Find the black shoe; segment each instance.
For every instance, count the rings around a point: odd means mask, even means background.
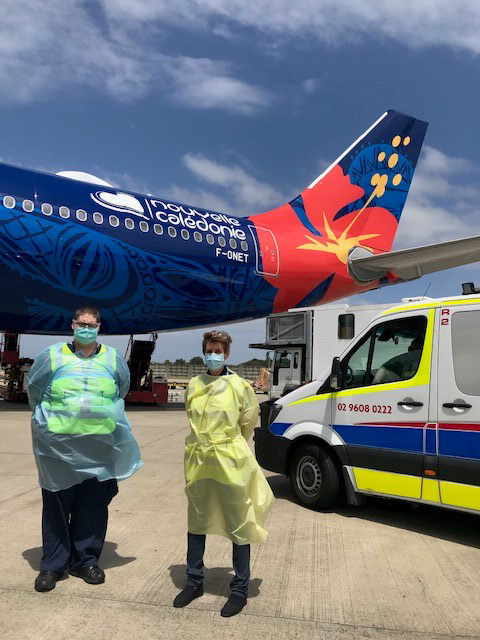
[[[68,576],[63,572],[59,572],[47,570],[42,570],[40,572],[35,580],[34,587],[37,592],[45,592],[50,591],[54,589],[58,580],[63,579]]]
[[[198,586],[188,585],[174,598],[173,606],[177,608],[182,608],[189,604],[195,599],[203,595],[203,584]]]
[[[231,617],[240,613],[247,603],[247,598],[236,594],[232,593],[223,607],[221,611],[221,617]]]
[[[98,565],[94,565],[89,567],[83,567],[79,569],[75,569],[71,568],[69,570],[70,575],[82,578],[86,583],[91,584],[100,584],[104,583],[105,579],[105,575],[102,569]]]

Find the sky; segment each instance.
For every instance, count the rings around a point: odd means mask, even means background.
[[[249,215],[270,209],[294,198],[389,107],[430,122],[426,138],[393,249],[480,234],[480,4],[475,0],[404,0],[400,4],[356,0],[256,0],[255,4],[241,0],[96,0],[48,0],[4,0],[0,30],[0,161],[45,171],[78,170],[92,173],[116,186],[236,215]],[[351,298],[349,304],[394,302],[411,295],[443,296],[459,294],[462,281],[480,281],[478,263]],[[160,334],[154,360],[189,358],[200,353],[201,330]],[[226,326],[233,336],[232,363],[264,354],[247,348],[249,343],[264,341],[265,320]],[[32,356],[52,342],[52,337],[22,337],[22,355]],[[123,349],[127,339],[108,337],[104,342]]]

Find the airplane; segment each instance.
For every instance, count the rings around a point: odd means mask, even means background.
[[[61,335],[68,333],[73,309],[85,305],[95,306],[102,313],[102,334],[134,334],[199,327],[263,317],[295,307],[316,305],[480,259],[478,237],[391,252],[391,248],[407,197],[428,123],[389,109],[295,199],[267,212],[241,217],[118,189],[88,174],[72,172],[56,175],[0,164],[0,280],[2,284],[0,331],[19,333]]]

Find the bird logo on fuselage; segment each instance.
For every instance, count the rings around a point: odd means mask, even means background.
[[[126,213],[130,215],[140,216],[146,218],[144,207],[137,198],[127,193],[121,192],[116,192],[98,191],[91,194],[91,199],[97,204],[117,212]]]

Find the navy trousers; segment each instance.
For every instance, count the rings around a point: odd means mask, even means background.
[[[53,492],[42,489],[43,506],[42,523],[43,554],[40,566],[40,570],[63,571],[71,567],[75,569],[97,565],[105,540],[108,518],[108,505],[118,491],[117,480],[99,482],[95,477],[64,490]]]
[[[203,583],[204,575],[204,568],[203,559],[206,539],[206,535],[202,534],[192,534],[188,531],[187,572],[187,585],[198,586]],[[235,574],[230,584],[230,588],[231,592],[246,598],[248,593],[248,588],[250,576],[250,545],[238,545],[233,542],[233,566]]]

